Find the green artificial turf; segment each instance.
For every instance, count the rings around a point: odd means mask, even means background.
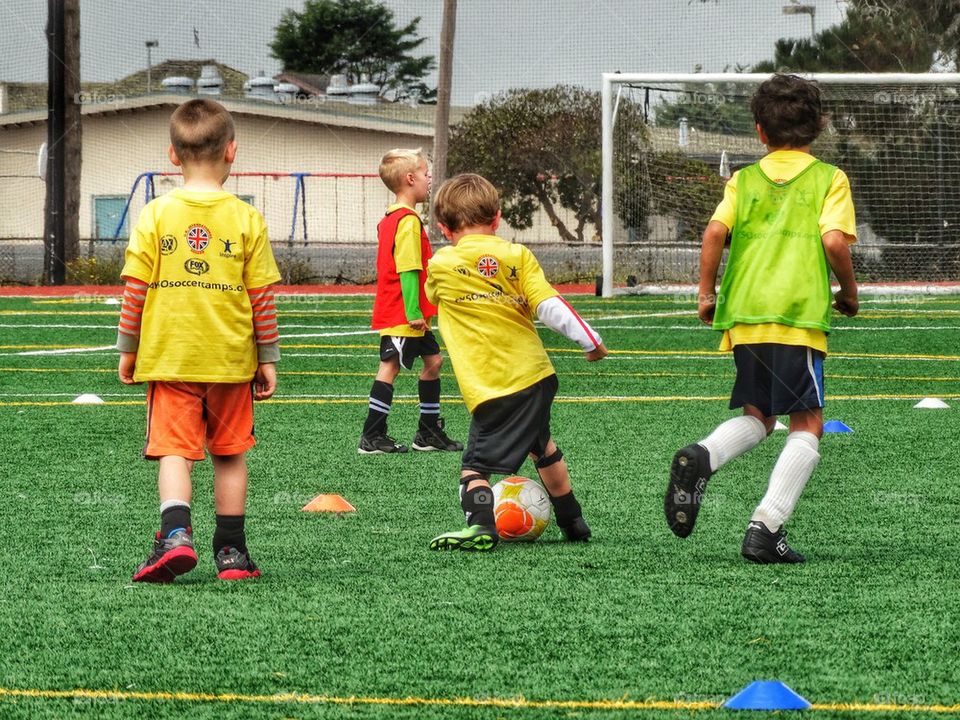
[[[249,453],[248,546],[265,575],[257,582],[218,582],[212,563],[212,472],[208,462],[195,468],[194,523],[200,566],[171,586],[131,585],[130,573],[146,555],[158,522],[155,465],[139,459],[145,423],[142,389],[119,385],[111,350],[61,355],[20,355],[51,347],[104,347],[114,342],[117,308],[98,301],[0,300],[0,425],[3,501],[0,528],[0,717],[65,717],[535,718],[728,717],[731,712],[688,709],[688,703],[719,703],[755,679],[781,679],[812,702],[952,706],[960,701],[957,543],[957,450],[960,431],[960,297],[866,299],[859,319],[837,319],[827,364],[827,418],[843,420],[855,433],[823,437],[820,463],[789,526],[790,542],[809,558],[805,566],[757,567],[738,557],[743,532],[786,436],[779,432],[713,478],[695,533],[684,542],[670,535],[662,516],[662,496],[672,453],[733,415],[725,403],[734,377],[731,357],[715,353],[719,335],[699,325],[689,304],[668,297],[570,298],[604,336],[611,358],[591,365],[564,338],[541,329],[561,380],[552,425],[595,537],[588,545],[565,545],[554,526],[537,543],[504,545],[488,555],[429,552],[429,539],[463,524],[457,497],[458,456],[445,453],[358,457],[356,446],[377,361],[377,337],[359,332],[367,326],[370,297],[298,298],[279,302],[284,354],[277,398],[256,408],[258,447]],[[8,691],[79,689],[158,694],[174,692],[246,696],[208,700],[25,697]],[[406,443],[416,427],[416,375],[400,373],[389,431]],[[677,701],[677,710],[482,705],[521,698],[525,701]],[[448,363],[443,373],[443,411],[450,436],[464,440],[469,422]],[[341,517],[299,511],[317,493],[341,493],[358,511]],[[266,703],[262,697],[286,692],[360,701]],[[828,717],[933,717],[928,711],[827,712]],[[412,698],[482,703],[402,706],[368,701]],[[948,410],[913,410],[917,397],[947,397]],[[109,403],[98,407],[67,404],[80,393],[96,393]]]

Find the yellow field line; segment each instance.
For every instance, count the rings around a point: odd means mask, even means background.
[[[175,702],[208,703],[328,705],[413,707],[418,706],[569,710],[604,710],[617,711],[630,710],[703,711],[720,709],[721,703],[702,701],[658,700],[530,700],[523,697],[509,698],[453,698],[336,696],[293,693],[267,695],[232,693],[202,693],[175,691],[163,692],[78,689],[62,690],[0,688],[0,698],[27,698],[48,700],[169,701]],[[832,712],[921,712],[954,714],[960,712],[960,705],[908,705],[861,703],[814,703],[810,710]]]
[[[554,402],[568,404],[687,402],[720,401],[729,399],[729,395],[697,396],[677,396],[603,396],[557,397]],[[368,397],[348,398],[281,398],[257,401],[262,405],[368,405]],[[828,396],[828,401],[865,401],[880,400],[903,401],[925,399],[925,394],[864,394],[862,395],[840,395]],[[0,407],[32,407],[89,406],[65,401],[1,401]],[[115,401],[109,400],[96,404],[100,406],[131,406],[144,405],[146,400]],[[418,398],[402,398],[393,400],[393,404],[419,404]],[[940,399],[960,399],[960,393],[936,393]]]
[[[26,310],[0,310],[0,316],[58,316],[62,317],[83,316],[92,316],[118,315],[121,307],[117,306],[115,310],[95,311],[76,311],[66,312],[62,311]]]
[[[678,378],[682,377],[703,378],[725,378],[733,375],[732,371],[712,373],[704,372],[611,372],[563,371],[563,377],[578,376],[586,377],[633,378]],[[116,373],[116,368],[34,368],[0,367],[0,373],[95,373],[112,374]],[[371,372],[319,371],[294,371],[282,370],[277,373],[282,376],[343,377],[368,377]],[[882,380],[886,382],[895,381],[920,381],[953,383],[960,382],[960,376],[893,376],[883,375]],[[828,380],[842,379],[857,380],[878,380],[876,375],[830,374],[826,375]],[[453,377],[451,372],[443,377]]]

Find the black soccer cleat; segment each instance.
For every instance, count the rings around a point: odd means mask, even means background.
[[[438,417],[436,425],[432,427],[421,424],[414,438],[412,445],[413,449],[419,451],[453,451],[458,452],[462,451],[464,446],[461,442],[453,440],[447,436],[444,430],[444,423],[443,419]]]
[[[563,526],[559,526],[566,540],[572,542],[585,542],[589,540],[592,535],[592,531],[581,515],[572,521],[569,525]]]
[[[398,443],[392,438],[383,433],[372,435],[362,435],[358,447],[358,454],[372,454],[405,453],[408,451],[407,447]]]
[[[667,523],[671,531],[680,538],[687,538],[693,530],[708,481],[712,474],[710,467],[709,453],[706,448],[698,444],[691,444],[677,451],[671,464],[669,484],[664,499],[664,510]]]
[[[750,562],[761,564],[784,563],[805,563],[805,557],[792,549],[786,541],[786,537],[782,527],[773,533],[761,522],[750,521],[741,548],[741,555]]]
[[[256,578],[260,577],[261,573],[246,551],[241,551],[234,547],[223,547],[217,553],[215,559],[219,580],[239,580]]]
[[[160,532],[156,533],[153,549],[147,559],[137,567],[132,577],[132,582],[171,583],[176,577],[193,569],[197,563],[197,557],[194,547],[191,528],[176,530],[170,538],[162,538]]]

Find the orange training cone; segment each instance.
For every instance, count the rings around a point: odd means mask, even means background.
[[[303,507],[301,511],[314,512],[331,512],[336,513],[355,512],[356,510],[352,505],[341,496],[336,494],[320,494]]]

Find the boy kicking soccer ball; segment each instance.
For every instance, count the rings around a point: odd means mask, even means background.
[[[501,217],[498,193],[491,183],[478,175],[464,174],[445,182],[436,198],[435,213],[440,229],[454,245],[441,249],[428,264],[427,297],[438,306],[441,329],[465,403],[472,416],[467,445],[461,460],[460,499],[468,528],[435,537],[429,547],[436,550],[492,550],[499,540],[495,524],[493,494],[489,482],[491,474],[514,475],[528,455],[532,458],[554,508],[556,521],[568,541],[585,541],[592,535],[571,486],[570,477],[563,455],[551,436],[549,411],[558,388],[557,377],[532,321],[535,314],[544,324],[580,345],[590,362],[608,355],[601,339],[547,281],[533,253],[524,246],[503,240],[495,235]]]
[[[729,408],[743,408],[743,415],[723,423],[704,440],[684,447],[674,455],[664,505],[667,523],[676,536],[686,537],[692,532],[708,481],[720,467],[759,444],[773,429],[778,415],[790,415],[790,433],[769,479],[767,492],[753,513],[740,550],[744,558],[755,563],[800,563],[806,559],[787,544],[784,528],[818,462],[824,400],[823,369],[831,311],[830,268],[840,285],[832,307],[848,317],[858,312],[858,294],[848,245],[856,240],[855,214],[848,181],[844,172],[813,157],[809,148],[826,124],[818,85],[794,75],[778,74],[761,84],[750,102],[758,133],[770,154],[734,174],[726,186],[724,197],[705,230],[702,245],[698,313],[702,321],[723,332],[720,350],[732,350],[737,372]],[[724,243],[730,234],[730,252],[719,293],[715,286]]]

